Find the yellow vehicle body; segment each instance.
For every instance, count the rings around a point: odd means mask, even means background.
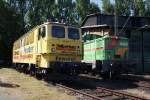
[[[80,29],[76,28],[72,26],[66,26],[65,24],[55,23],[47,22],[49,23],[45,23],[34,28],[24,35],[14,42],[13,49],[13,63],[16,64],[32,64],[39,68],[50,68],[54,66],[51,66],[51,63],[58,62],[75,62],[80,63],[82,58],[82,42],[81,33]],[[75,29],[79,30],[79,38],[75,39],[72,39],[68,38],[68,34],[69,28],[71,29]],[[59,31],[64,30],[64,36],[63,38],[57,37],[55,37],[55,31],[59,37],[59,32]],[[56,28],[55,29],[55,30],[52,29]],[[71,33],[70,35],[72,36]],[[52,34],[53,32],[53,36]]]

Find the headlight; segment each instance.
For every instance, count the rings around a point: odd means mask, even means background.
[[[55,52],[57,50],[55,48],[51,48],[51,52]]]

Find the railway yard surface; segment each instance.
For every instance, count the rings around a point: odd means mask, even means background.
[[[10,68],[1,68],[0,71],[0,100],[111,100],[150,100],[150,76],[145,75],[139,78],[139,76],[134,77],[133,75],[118,77],[117,79],[109,80],[102,80],[101,78],[93,76],[92,78],[90,75],[81,75],[78,77],[73,77],[71,80],[58,82],[56,84],[52,84],[52,82],[48,81],[38,80],[35,78]],[[142,77],[147,77],[145,78]]]
[[[61,93],[54,87],[46,86],[46,82],[38,80],[34,78],[29,75],[26,75],[22,73],[20,73],[13,69],[3,68],[1,68],[0,71],[0,100],[75,100],[75,97],[67,95],[68,94]]]

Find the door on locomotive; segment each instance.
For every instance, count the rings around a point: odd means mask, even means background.
[[[40,28],[39,26],[37,37],[37,54],[43,53],[44,51],[44,46],[46,43],[46,28],[47,30],[46,26],[41,26]]]

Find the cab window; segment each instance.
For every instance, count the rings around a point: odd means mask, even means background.
[[[52,26],[52,37],[60,38],[64,38],[65,36],[65,31],[64,27],[56,26]]]
[[[81,38],[80,37],[79,30],[74,28],[68,28],[68,37],[69,39],[73,39],[77,40]]]
[[[38,32],[38,41],[40,39],[41,29],[39,27]]]
[[[38,34],[38,41],[42,35],[42,37],[43,39],[46,35],[46,30],[45,26],[40,28],[39,27]]]
[[[47,28],[43,27],[41,29],[41,36],[44,37],[46,36],[46,29]]]

